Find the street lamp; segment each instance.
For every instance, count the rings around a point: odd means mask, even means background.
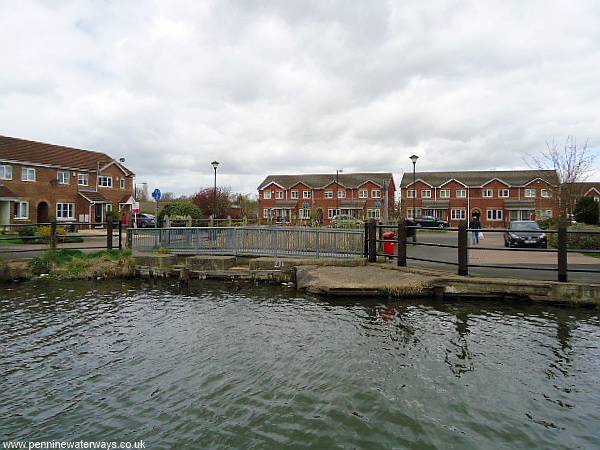
[[[413,225],[415,224],[416,212],[416,192],[417,194],[416,185],[416,164],[419,157],[416,155],[411,155],[410,158],[413,164],[413,185],[412,183],[413,191],[413,209],[412,207],[413,215]],[[413,236],[413,243],[416,243],[416,229],[414,229]]]
[[[148,182],[143,182],[139,183],[134,183],[134,203],[138,203],[138,191],[137,187],[140,185],[145,186],[147,186]],[[135,228],[137,228],[137,208],[135,213],[134,211],[134,215],[133,226]],[[158,218],[154,219],[157,220],[157,219]]]
[[[210,164],[213,166],[214,170],[214,181],[213,202],[213,219],[215,218],[217,207],[217,193],[216,189],[217,185],[217,167],[219,166],[219,162],[218,161],[214,161]]]
[[[343,169],[337,169],[336,172],[336,206],[337,214],[340,214],[339,207],[339,174],[343,172]]]

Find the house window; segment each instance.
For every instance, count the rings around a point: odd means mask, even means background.
[[[14,218],[17,219],[28,219],[29,215],[29,203],[25,201],[18,201],[14,203],[15,207],[14,212]]]
[[[380,210],[379,208],[376,208],[372,209],[367,209],[367,218],[370,219],[379,219],[380,217]]]
[[[487,198],[492,198],[493,196],[493,189],[484,189],[482,195],[482,197]]]
[[[368,198],[368,190],[360,190],[359,193],[359,198],[364,199],[364,198]]]
[[[12,180],[12,166],[8,165],[0,165],[0,179],[5,180]]]
[[[299,191],[291,191],[291,199],[299,199]]]
[[[462,220],[466,219],[466,209],[462,208],[455,208],[451,209],[451,219],[454,220]]]
[[[414,190],[407,190],[407,198],[415,198],[416,194],[416,191]]]
[[[120,182],[120,189],[125,189],[126,187],[126,181],[125,179],[121,179]]]
[[[501,221],[503,218],[503,210],[499,209],[487,209],[487,220],[492,221]]]
[[[329,199],[333,198],[333,191],[325,191],[324,196],[325,198],[329,198]]]
[[[328,209],[328,218],[333,218],[335,216],[339,215],[339,209],[335,208],[333,209]]]
[[[269,219],[270,217],[269,209],[268,208],[264,208],[263,211],[263,218],[265,219]]]
[[[107,212],[111,212],[113,209],[113,205],[110,203],[106,203],[105,206],[105,211]]]
[[[421,197],[424,198],[431,198],[431,190],[422,190],[421,193]]]
[[[338,190],[337,193],[338,198],[346,198],[346,191],[344,190]]]
[[[70,174],[68,171],[59,171],[57,174],[57,178],[58,184],[66,185],[69,184]]]
[[[264,191],[263,194],[263,198],[266,199],[270,199],[272,198],[272,194],[271,191]]]
[[[99,176],[98,179],[98,186],[103,187],[112,187],[113,185],[113,181],[112,177],[108,176]]]
[[[276,191],[275,195],[276,199],[283,199],[284,197],[284,192],[282,191]]]
[[[460,190],[456,190],[456,197],[459,198],[466,198],[466,190],[462,189]]]
[[[421,216],[421,209],[419,208],[415,208],[414,210],[416,213],[416,217],[413,213],[413,208],[408,208],[407,211],[407,218],[410,219]]]
[[[306,209],[304,208],[299,210],[300,219],[310,219],[310,209]]]
[[[24,181],[36,181],[36,170],[33,168],[22,168],[22,176],[21,180]]]
[[[74,203],[57,203],[56,208],[56,218],[60,220],[70,220],[74,219]]]
[[[525,189],[525,197],[529,198],[533,198],[536,197],[536,190],[534,189]]]
[[[444,189],[442,190],[440,190],[440,198],[450,198],[450,190]]]
[[[371,193],[372,198],[381,198],[381,191],[379,190],[372,190]]]
[[[310,191],[303,191],[303,197],[304,199],[308,199],[312,198],[312,192]]]
[[[500,189],[498,192],[499,197],[503,198],[507,198],[510,196],[510,192],[509,189]]]
[[[547,198],[551,198],[552,196],[552,192],[550,190],[546,189],[541,189],[541,197]]]
[[[89,182],[89,175],[87,174],[80,174],[82,173],[78,174],[78,185],[83,186],[88,186]]]

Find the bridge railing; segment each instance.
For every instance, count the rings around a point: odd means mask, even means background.
[[[283,256],[326,257],[345,258],[362,256],[364,251],[364,234],[362,230],[297,227],[256,227],[189,227],[167,228],[141,228],[128,230],[128,243],[132,249],[142,251],[151,251],[164,248],[177,253],[200,254],[218,254],[260,256]]]

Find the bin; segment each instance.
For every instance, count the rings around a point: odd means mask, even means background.
[[[384,254],[388,256],[395,256],[396,252],[396,233],[392,231],[388,232],[383,233],[383,239],[386,241],[391,241],[389,242],[384,242]]]

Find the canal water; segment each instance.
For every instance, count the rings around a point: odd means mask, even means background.
[[[0,441],[142,441],[151,449],[288,448],[419,448],[600,448],[600,318],[597,311],[537,305],[481,302],[449,303],[421,300],[392,301],[328,301],[297,293],[294,289],[203,282],[183,290],[169,283],[113,282],[30,283],[0,288]]]

